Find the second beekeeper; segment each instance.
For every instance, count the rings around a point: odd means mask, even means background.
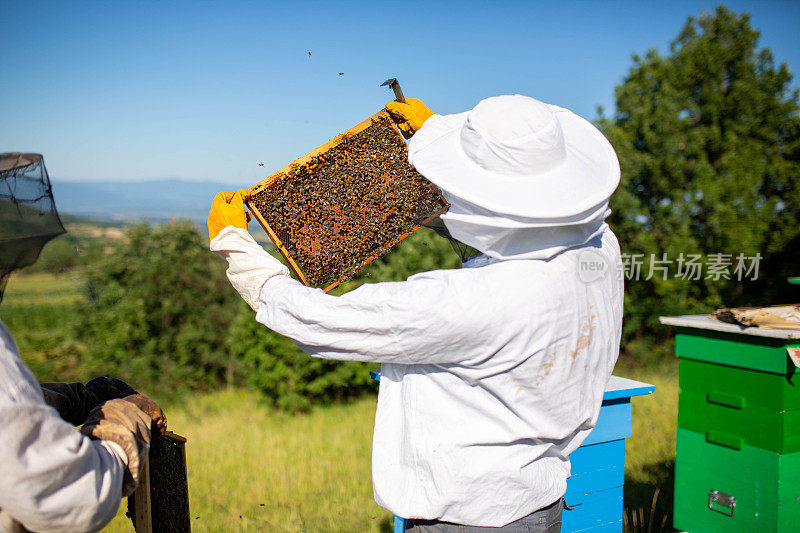
[[[39,383],[21,357],[10,330],[0,321],[0,533],[16,533],[25,531],[71,533],[101,530],[115,515],[123,497],[132,493],[143,476],[153,427],[162,432],[167,428],[164,413],[151,399],[138,393],[122,380],[100,376],[86,383]],[[34,263],[47,241],[65,232],[56,209],[42,155],[30,153],[1,153],[0,158],[0,303],[11,273]]]
[[[620,251],[617,239],[604,221],[609,214],[608,201],[620,178],[619,164],[612,146],[593,125],[570,111],[521,95],[486,98],[470,111],[452,115],[435,115],[418,100],[386,105],[409,141],[409,161],[421,174],[442,189],[451,206],[442,218],[452,237],[482,252],[459,269],[423,272],[400,282],[366,284],[338,298],[291,279],[286,268],[262,249],[247,232],[241,192],[218,194],[209,215],[210,248],[228,261],[228,279],[256,313],[256,321],[294,340],[310,355],[321,358],[382,363],[373,442],[373,484],[376,503],[408,521],[415,531],[444,531],[447,524],[473,526],[459,531],[481,531],[480,526],[504,527],[498,531],[558,531],[570,464],[569,457],[596,424],[605,386],[618,356],[623,304]]]

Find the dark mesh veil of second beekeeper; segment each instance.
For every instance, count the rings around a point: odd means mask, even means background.
[[[54,203],[50,181],[44,163],[42,155],[30,153],[0,153],[0,302],[3,295],[8,278],[12,271],[30,265],[36,261],[42,248],[51,239],[65,232]]]

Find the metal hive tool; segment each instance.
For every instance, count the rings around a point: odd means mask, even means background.
[[[326,292],[352,277],[366,264],[386,253],[396,244],[449,207],[438,189],[408,165],[407,147],[400,133],[387,113],[383,110],[372,116],[250,188],[245,198],[246,203],[298,278],[306,285],[323,288]]]

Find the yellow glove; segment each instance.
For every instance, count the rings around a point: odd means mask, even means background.
[[[395,101],[388,102],[385,107],[393,119],[397,124],[403,135],[407,139],[420,129],[426,120],[435,113],[419,100],[412,98],[407,98],[406,103],[402,103]]]
[[[230,225],[243,229],[247,228],[248,217],[245,211],[242,195],[246,193],[247,189],[240,189],[239,191],[233,192],[221,192],[216,195],[213,200],[207,223],[208,225],[209,239],[212,240],[218,235],[221,230]]]

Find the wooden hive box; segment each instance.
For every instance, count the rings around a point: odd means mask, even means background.
[[[407,162],[407,148],[401,134],[385,111],[380,111],[250,188],[245,198],[246,203],[300,281],[309,286],[321,287],[328,291],[350,278],[365,265],[384,254],[392,247],[449,207],[437,188],[413,169]]]
[[[800,354],[800,330],[747,327],[726,323],[701,315],[660,317],[661,323],[676,327],[675,355],[679,358],[679,395],[675,471],[674,528],[687,531],[733,532],[767,531],[784,532],[797,531],[800,517],[800,372],[792,356],[796,349]]]
[[[632,397],[652,394],[656,388],[652,385],[612,375],[607,384],[596,425],[577,450],[570,454],[571,474],[567,481],[567,490],[564,497],[567,505],[573,510],[563,512],[562,531],[567,532],[585,531],[589,532],[612,531],[623,531],[623,500],[625,460],[625,440],[631,436],[632,424]]]

